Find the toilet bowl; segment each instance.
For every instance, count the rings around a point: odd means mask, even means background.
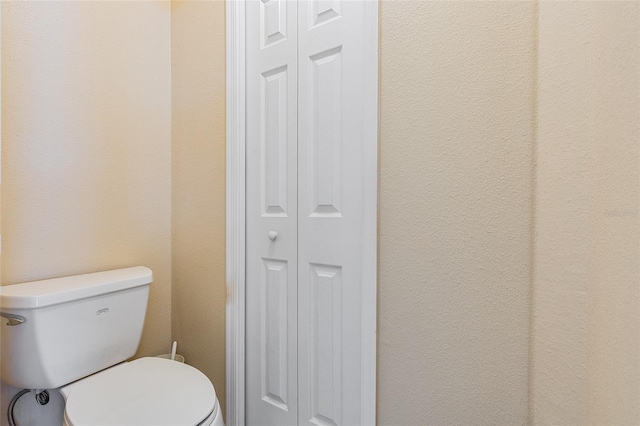
[[[78,381],[59,389],[65,400],[64,426],[101,425],[171,426],[178,425],[201,426],[223,426],[222,415],[213,385],[205,375],[198,370],[188,365],[164,359],[154,358],[142,358],[120,364]]]
[[[0,348],[0,373],[5,383],[23,389],[58,389],[65,400],[64,425],[71,426],[99,425],[128,426],[223,426],[222,414],[213,385],[204,374],[192,366],[162,358],[142,358],[127,362],[137,352],[143,328],[152,273],[147,267],[136,267],[19,284],[5,287],[0,295],[0,317],[5,318],[0,324],[3,342]]]

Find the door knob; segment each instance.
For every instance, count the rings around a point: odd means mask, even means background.
[[[273,241],[275,241],[277,239],[278,235],[279,234],[275,231],[269,231],[268,234],[269,239]]]

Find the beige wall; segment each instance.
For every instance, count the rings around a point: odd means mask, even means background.
[[[639,359],[640,315],[639,280],[640,240],[638,214],[639,174],[640,2],[542,2],[540,6],[538,56],[538,131],[537,150],[534,307],[534,350],[531,400],[535,424],[617,424],[636,425],[640,423],[640,382]]]
[[[640,225],[639,217],[640,172],[640,3],[630,1],[611,5],[596,4],[594,9],[593,44],[595,62],[594,73],[593,100],[589,156],[588,160],[590,196],[589,201],[589,280],[587,290],[587,421],[591,424],[616,424],[639,425],[640,421]]]
[[[2,285],[8,285],[24,281],[138,265],[150,266],[154,275],[143,338],[138,355],[157,354],[169,350],[171,329],[171,190],[170,3],[153,1],[149,2],[2,2],[2,260]],[[21,413],[22,424],[43,423],[35,414]],[[38,411],[47,414],[54,409],[47,406]]]
[[[172,335],[179,343],[179,349],[189,363],[207,374],[215,386],[221,405],[225,407],[225,186],[225,10],[223,1],[172,1],[172,180],[173,184],[172,221],[172,248],[173,252],[172,275]]]
[[[538,124],[536,194],[534,312],[534,342],[531,403],[534,424],[586,424],[586,301],[588,258],[588,206],[589,190],[587,181],[590,95],[591,77],[585,73],[590,51],[590,19],[587,2],[569,3],[543,3],[540,9],[538,63]]]
[[[378,422],[391,425],[460,424],[524,425],[527,418],[528,346],[532,202],[532,169],[534,94],[535,3],[509,2],[386,2],[381,3],[381,35],[380,166]]]

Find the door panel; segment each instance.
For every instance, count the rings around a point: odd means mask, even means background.
[[[308,316],[309,320],[308,334],[309,348],[308,354],[309,370],[309,415],[312,423],[329,424],[334,425],[341,418],[342,402],[341,394],[342,354],[342,314],[341,310],[342,302],[342,268],[338,266],[311,264],[309,280]]]
[[[341,216],[340,210],[342,194],[342,151],[341,122],[342,118],[341,101],[341,45],[310,57],[308,82],[307,87],[310,105],[307,105],[309,115],[307,123],[309,130],[305,141],[308,145],[308,159],[306,167],[309,173],[309,195],[311,215],[315,217]]]
[[[288,358],[287,354],[288,332],[288,318],[290,313],[288,307],[288,262],[280,260],[263,259],[263,276],[261,282],[261,340],[260,354],[261,352],[262,390],[261,395],[264,400],[287,411],[289,398],[288,385]]]
[[[366,232],[371,232],[371,222],[365,211],[365,179],[369,179],[365,162],[371,162],[371,151],[375,153],[377,142],[366,128],[372,124],[366,105],[372,81],[366,78],[370,65],[366,60],[370,45],[366,45],[365,1],[327,1],[311,0],[298,3],[298,277],[299,316],[298,324],[299,425],[363,425],[363,319],[364,287],[375,288],[375,280],[365,282],[364,268],[375,268],[375,264],[365,263],[364,241]]]
[[[246,423],[256,425],[297,425],[297,171],[297,55],[296,48],[297,6],[295,1],[277,0],[249,0],[246,5],[247,22],[246,93],[247,181],[246,218],[247,228],[246,255]]]

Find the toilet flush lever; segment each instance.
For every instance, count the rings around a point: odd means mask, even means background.
[[[268,238],[273,241],[275,241],[277,239],[278,235],[279,234],[275,231],[269,231],[268,234]]]
[[[8,313],[0,312],[0,317],[2,317],[8,319],[8,321],[6,325],[10,326],[14,326],[22,324],[26,322],[26,318],[22,316]]]

